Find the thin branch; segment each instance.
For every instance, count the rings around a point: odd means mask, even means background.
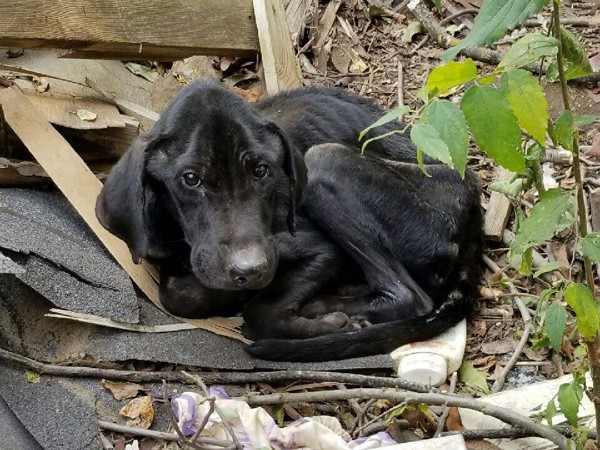
[[[442,433],[441,436],[447,436],[461,434],[465,440],[494,439],[516,439],[535,436],[536,435],[527,430],[520,428],[504,428],[502,429],[480,429],[470,430],[450,431]],[[562,424],[551,427],[556,431],[568,437],[573,436],[573,428],[567,425]],[[596,432],[591,429],[588,433],[588,439],[596,439]]]
[[[450,412],[448,405],[444,405],[440,419],[438,421],[437,428],[434,437],[440,435],[443,431],[448,417]],[[453,394],[455,392],[457,381],[457,372],[454,372],[452,375],[448,392],[449,394]]]
[[[170,433],[122,425],[106,421],[99,420],[98,423],[99,428],[117,433],[126,434],[134,436],[147,437],[165,441],[180,441],[180,437],[175,433]],[[209,437],[203,437],[198,440],[198,444],[211,445],[222,447],[226,447],[232,444],[228,441]]]
[[[262,395],[250,395],[239,398],[246,401],[250,406],[271,405],[276,404],[327,401],[346,400],[350,398],[376,398],[385,399],[398,403],[405,402],[409,404],[423,403],[429,405],[442,405],[455,406],[475,410],[499,419],[508,424],[528,430],[539,436],[549,440],[555,444],[561,449],[567,449],[567,443],[566,438],[550,428],[510,409],[497,406],[469,398],[437,393],[417,393],[376,389],[349,389],[345,391],[318,391],[303,393],[282,393]]]
[[[369,387],[386,387],[403,389],[418,392],[438,392],[437,388],[431,388],[422,384],[403,381],[397,378],[374,376],[335,372],[327,372],[296,370],[286,370],[284,371],[262,372],[200,372],[193,374],[201,377],[207,384],[239,384],[261,382],[269,383],[294,380],[299,380],[321,382],[332,382]],[[27,368],[42,374],[55,376],[101,378],[142,383],[147,382],[160,382],[164,380],[170,382],[187,382],[188,378],[179,371],[149,372],[108,369],[80,366],[71,366],[43,363],[7,350],[0,348],[0,359],[21,365]]]

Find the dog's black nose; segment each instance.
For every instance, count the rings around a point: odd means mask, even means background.
[[[251,248],[237,252],[232,260],[229,270],[230,277],[239,285],[251,287],[256,282],[260,281],[268,268],[268,262],[265,254],[262,250],[255,248]]]

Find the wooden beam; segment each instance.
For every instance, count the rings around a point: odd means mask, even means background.
[[[484,233],[490,240],[500,241],[506,228],[509,219],[512,212],[512,204],[506,195],[496,191],[492,191],[491,194],[484,220]],[[512,173],[500,167],[499,167],[496,174],[495,181],[507,181],[512,175]]]
[[[28,48],[58,48],[72,50],[75,56],[85,54],[109,59],[175,60],[199,54],[227,56],[239,56],[256,54],[259,48],[252,0],[100,0],[96,1],[82,0],[57,1],[53,0],[21,0],[17,2],[0,1],[0,45]]]
[[[266,89],[268,94],[272,95],[280,91],[303,87],[302,79],[297,65],[292,43],[292,39],[281,0],[253,0],[255,14],[263,66]]]

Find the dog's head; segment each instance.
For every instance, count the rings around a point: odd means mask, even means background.
[[[295,223],[295,210],[301,200],[306,180],[306,170],[301,153],[295,150],[280,128],[256,114],[242,98],[214,83],[199,82],[185,88],[168,108],[151,131],[139,137],[111,172],[98,199],[95,211],[101,224],[128,244],[136,262],[145,257],[160,259],[172,255],[172,247],[168,241],[179,233],[191,250],[190,264],[194,273],[202,284],[210,288],[227,290],[263,288],[272,280],[278,260],[272,233],[287,225],[293,234]]]

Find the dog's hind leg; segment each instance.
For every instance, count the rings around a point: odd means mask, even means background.
[[[458,245],[451,240],[456,228],[456,216],[461,212],[462,191],[460,178],[444,165],[427,166],[434,178],[426,177],[415,163],[400,168],[387,166],[381,159],[366,156],[342,146],[329,144],[313,148],[305,155],[309,179],[304,207],[307,213],[361,268],[372,292],[368,299],[358,299],[344,303],[340,301],[307,304],[302,312],[308,315],[319,315],[336,309],[360,320],[372,323],[386,322],[424,315],[432,311],[443,299],[443,287],[458,256]]]

